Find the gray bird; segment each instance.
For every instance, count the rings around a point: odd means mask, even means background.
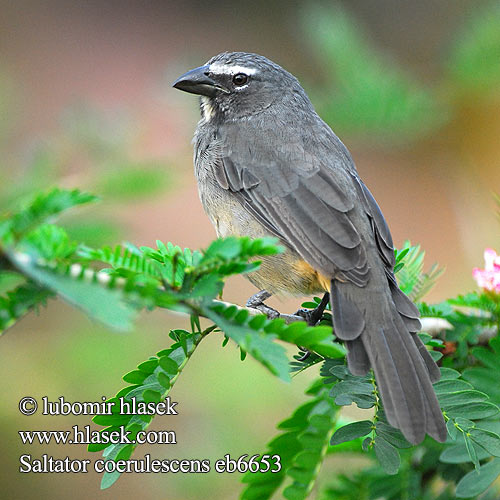
[[[232,235],[254,237],[277,236],[286,249],[283,254],[263,258],[261,268],[247,277],[262,291],[251,299],[250,306],[263,305],[263,300],[273,294],[305,295],[330,292],[335,335],[346,343],[349,370],[355,375],[364,375],[373,367],[388,421],[412,443],[420,443],[427,433],[442,443],[446,438],[446,427],[432,384],[440,378],[439,369],[416,333],[421,327],[418,310],[397,285],[393,270],[395,262],[392,238],[387,224],[375,199],[359,177],[349,151],[324,121],[319,117],[297,79],[278,65],[261,55],[239,52],[226,52],[213,57],[205,65],[187,72],[172,84],[175,88],[201,96],[201,117],[194,136],[194,164],[201,202],[219,237]],[[325,293],[323,308],[329,298]]]

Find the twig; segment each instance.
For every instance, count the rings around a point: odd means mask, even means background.
[[[15,266],[11,263],[7,256],[5,255],[1,249],[0,250],[0,270],[3,271],[16,271],[16,270]]]
[[[446,319],[437,317],[425,317],[420,319],[422,326],[422,331],[427,333],[433,337],[437,336],[441,333],[447,330],[453,330],[453,326]]]
[[[81,276],[83,271],[84,279],[90,280],[95,279],[102,285],[107,285],[112,279],[110,275],[106,273],[89,269],[85,269],[79,264],[72,264],[69,268],[69,275],[74,277]],[[422,330],[434,337],[447,330],[453,329],[453,326],[446,320],[442,318],[432,317],[421,318],[422,326]],[[9,259],[15,264],[24,263],[28,260],[32,260],[32,257],[24,253],[16,252],[6,257],[0,254],[0,259],[4,259],[8,265],[15,269]],[[262,312],[254,308],[242,306],[228,302],[215,300],[213,304],[220,304],[226,307],[235,306],[240,310],[246,310],[249,314],[253,316],[262,314]],[[286,324],[298,321],[305,321],[305,318],[300,315],[280,313],[280,318],[284,320]],[[41,259],[37,259],[37,264],[47,267],[48,263]],[[122,277],[115,280],[115,285],[119,285],[126,282]]]
[[[235,306],[240,310],[245,310],[249,312],[249,314],[253,316],[262,314],[262,312],[254,308],[247,307],[223,301],[214,300],[214,304],[220,304],[226,307]],[[285,322],[287,324],[298,321],[305,321],[305,319],[301,316],[296,315],[292,314],[288,314],[280,313],[279,318],[283,319]]]
[[[453,326],[445,319],[437,317],[424,317],[426,318],[421,318],[422,330],[423,331],[434,337],[447,330],[452,330]],[[221,301],[214,301],[214,303],[223,305],[226,307],[235,306],[240,310],[244,310],[248,311],[250,315],[257,315],[262,314],[259,310],[252,308],[241,306],[227,302]],[[301,316],[293,314],[286,314],[280,313],[280,318],[284,320],[287,324],[298,321],[305,321],[305,318]]]

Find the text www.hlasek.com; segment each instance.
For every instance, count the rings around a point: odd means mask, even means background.
[[[18,431],[23,444],[31,444],[35,443],[44,444],[48,444],[52,442],[58,444],[176,444],[176,436],[174,431],[138,431],[134,439],[130,437],[132,431],[126,431],[122,426],[120,430],[110,431],[101,431],[91,430],[90,426],[88,425],[81,429],[75,424],[70,431]]]

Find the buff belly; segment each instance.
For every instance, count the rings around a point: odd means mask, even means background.
[[[330,290],[330,280],[316,271],[293,250],[288,248],[281,254],[261,257],[261,267],[256,271],[246,275],[247,279],[259,289],[268,291],[278,295],[286,295],[303,296],[322,293]],[[244,209],[239,202],[226,192],[218,189],[212,189],[209,196],[206,191],[200,189],[200,197],[206,212],[215,228],[218,237],[237,236],[248,236],[254,238],[272,236],[255,218]]]

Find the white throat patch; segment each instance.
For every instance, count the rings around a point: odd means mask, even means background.
[[[203,117],[207,122],[213,117],[215,113],[210,98],[209,98],[205,96],[201,96],[201,108]]]

